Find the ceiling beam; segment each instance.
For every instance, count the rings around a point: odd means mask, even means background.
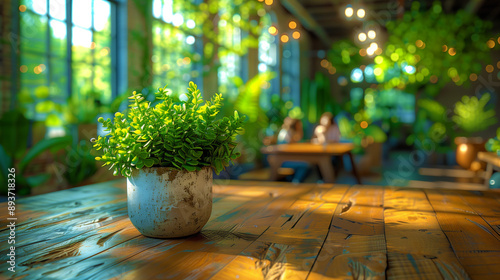
[[[483,0],[470,0],[467,4],[465,8],[465,12],[466,11],[472,14],[476,14],[479,9],[483,3],[485,1]]]
[[[298,18],[304,27],[312,32],[324,43],[326,47],[330,47],[332,43],[331,40],[325,31],[309,13],[302,5],[301,3],[296,0],[281,0],[281,4],[293,15]]]

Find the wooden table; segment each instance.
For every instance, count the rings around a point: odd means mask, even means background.
[[[484,183],[487,188],[489,188],[489,181],[493,173],[493,170],[500,172],[500,155],[499,157],[496,153],[490,152],[479,152],[478,155],[478,159],[483,161],[487,163],[486,167],[486,171],[484,174],[485,181]]]
[[[280,279],[336,279],[491,279],[500,279],[500,193],[493,191],[463,191],[393,188],[323,184],[296,184],[275,182],[215,181],[212,217],[201,233],[185,238],[165,240],[143,237],[128,220],[124,179],[61,191],[17,200],[16,255],[16,273],[8,271],[6,262],[8,250],[6,223],[6,204],[2,203],[0,278],[42,279]]]
[[[354,160],[351,152],[354,148],[354,144],[350,143],[330,143],[326,145],[309,143],[294,143],[292,144],[283,144],[267,146],[262,148],[261,152],[268,155],[268,159],[271,171],[270,180],[274,181],[278,179],[279,175],[278,170],[284,162],[293,161],[307,162],[313,164],[317,164],[323,178],[326,183],[335,183],[334,169],[332,163],[332,156],[342,156],[348,154],[351,161],[353,173],[358,183],[361,184],[361,180],[356,169]]]

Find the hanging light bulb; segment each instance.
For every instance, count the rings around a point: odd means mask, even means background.
[[[368,36],[368,38],[373,39],[375,39],[376,35],[376,32],[373,30],[369,30],[367,34]]]
[[[365,33],[362,32],[358,34],[358,38],[360,42],[364,42],[365,41],[367,37]]]
[[[353,16],[354,12],[353,8],[350,6],[348,6],[345,10],[345,16],[349,18]]]
[[[358,9],[357,14],[358,18],[364,18],[365,16],[365,10],[363,9]]]

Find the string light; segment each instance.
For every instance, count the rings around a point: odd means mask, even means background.
[[[375,39],[376,35],[376,32],[373,30],[369,30],[367,34],[368,36],[368,38],[373,39]]]
[[[363,9],[359,9],[357,12],[358,19],[359,18],[364,18],[365,16],[365,10]]]
[[[346,17],[350,18],[351,17],[353,16],[354,11],[352,7],[348,6],[345,10],[345,13]]]
[[[284,34],[281,36],[281,40],[283,43],[287,43],[289,40],[289,39],[288,35]]]
[[[447,45],[443,45],[442,47],[442,51],[445,52],[447,52],[448,48],[448,46]]]
[[[268,32],[272,35],[276,35],[278,32],[277,28],[275,26],[271,26],[268,28]]]
[[[492,73],[494,69],[493,65],[487,65],[486,68],[486,70],[488,73]]]
[[[360,42],[364,42],[365,41],[367,37],[365,33],[362,32],[358,34],[358,38]]]
[[[456,55],[456,51],[455,48],[449,48],[448,53],[450,53],[448,54],[452,56]]]
[[[301,35],[300,32],[296,31],[294,31],[292,35],[293,38],[295,39],[299,39]]]
[[[470,73],[469,79],[472,81],[476,81],[478,77],[477,74],[473,73],[471,75]]]
[[[294,21],[290,21],[289,24],[289,28],[291,29],[295,29],[297,27],[297,23]]]
[[[490,48],[494,48],[495,46],[495,41],[492,39],[491,39],[487,41],[487,46]]]
[[[273,4],[273,0],[265,0],[265,4],[269,6]]]
[[[320,63],[322,67],[327,68],[329,64],[328,60],[324,59],[322,59]]]

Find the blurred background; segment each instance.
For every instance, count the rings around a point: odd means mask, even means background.
[[[225,99],[224,114],[237,110],[248,117],[244,133],[239,139],[242,155],[219,179],[251,179],[268,180],[271,172],[263,146],[299,142],[331,143],[348,142],[353,144],[354,163],[364,184],[477,189],[496,186],[493,169],[477,155],[488,150],[493,157],[500,148],[497,131],[498,125],[500,74],[500,2],[492,0],[446,1],[376,0],[353,1],[313,0],[36,0],[5,0],[0,3],[1,60],[0,81],[0,175],[5,181],[7,168],[16,166],[19,194],[38,194],[113,179],[112,173],[95,162],[89,139],[104,134],[97,122],[99,116],[106,118],[126,108],[128,95],[134,90],[140,91],[153,101],[155,89],[167,85],[177,96],[185,92],[189,81],[197,83],[207,98],[216,92],[222,93]],[[276,179],[297,182],[323,182],[323,176],[315,165],[300,162],[282,166]],[[333,159],[336,182],[353,184],[357,181],[350,173],[353,167],[344,155]],[[330,113],[330,123],[340,135],[331,139],[318,139],[320,119],[325,112]]]

